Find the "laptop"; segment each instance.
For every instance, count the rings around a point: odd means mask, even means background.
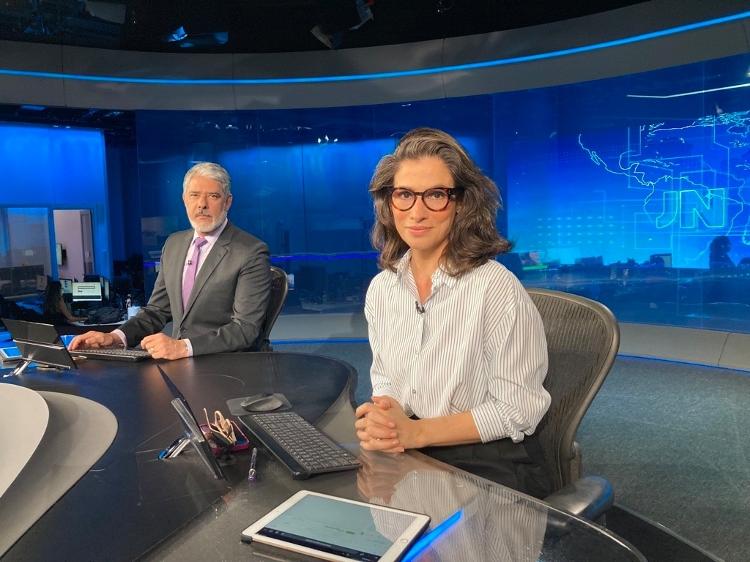
[[[54,326],[50,324],[39,323],[2,318],[2,320],[16,343],[21,353],[22,359],[31,361],[57,367],[71,369],[77,368],[71,357],[84,357],[92,359],[119,361],[139,361],[150,359],[150,354],[144,350],[136,349],[115,349],[105,348],[68,350]]]
[[[37,323],[11,319],[1,318],[2,322],[7,328],[19,351],[22,362],[10,375],[20,375],[32,362],[44,365],[65,369],[75,369],[76,365],[66,347],[61,340],[54,326],[50,324]]]

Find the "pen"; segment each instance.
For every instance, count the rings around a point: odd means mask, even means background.
[[[159,453],[158,458],[162,460],[170,457],[170,456],[174,451],[180,444],[183,438],[179,437],[173,441],[169,446],[164,449]]]
[[[258,452],[257,447],[254,447],[251,454],[250,466],[248,474],[248,481],[255,481],[257,473],[256,472],[256,468],[257,454]]]

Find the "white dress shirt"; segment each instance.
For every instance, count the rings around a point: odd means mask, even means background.
[[[459,277],[453,277],[440,267],[432,276],[432,293],[424,303],[420,303],[407,252],[398,264],[396,273],[385,269],[372,280],[367,293],[365,311],[373,357],[371,377],[374,396],[388,395],[398,400],[408,414],[424,418],[432,418],[470,411],[483,443],[509,437],[516,443],[533,432],[550,405],[550,396],[543,387],[548,365],[546,341],[542,321],[536,308],[518,279],[498,262],[490,261]]]

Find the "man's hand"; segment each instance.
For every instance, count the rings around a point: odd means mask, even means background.
[[[153,359],[161,359],[174,360],[188,357],[188,350],[187,345],[184,340],[180,340],[169,337],[162,333],[158,333],[146,337],[142,339],[140,346],[150,354]]]
[[[122,341],[116,334],[94,331],[90,331],[77,336],[69,343],[69,350],[84,349],[108,348],[117,347],[123,347]]]

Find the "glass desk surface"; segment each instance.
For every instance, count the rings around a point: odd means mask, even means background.
[[[265,545],[240,543],[241,531],[299,490],[305,489],[431,515],[431,530],[450,518],[456,521],[414,559],[434,561],[570,561],[574,560],[643,561],[642,555],[625,541],[600,526],[557,510],[534,498],[470,474],[415,451],[398,455],[360,451],[353,428],[354,415],[345,392],[315,424],[336,441],[359,456],[363,466],[357,471],[318,475],[303,481],[293,480],[287,470],[267,452],[260,450],[257,465],[259,477],[253,482],[240,482],[211,509],[203,513],[186,528],[149,553],[147,560],[221,559],[307,560],[304,556]]]
[[[212,479],[193,451],[168,462],[155,458],[179,433],[179,423],[170,404],[171,396],[152,360],[134,364],[86,361],[75,372],[55,373],[31,371],[6,382],[34,389],[68,393],[90,398],[108,407],[117,417],[119,428],[114,443],[100,461],[5,554],[7,559],[56,559],[245,560],[249,559],[302,560],[306,558],[273,547],[240,542],[240,534],[245,528],[299,490],[304,489],[425,513],[432,518],[431,529],[457,514],[457,521],[416,559],[427,560],[485,560],[532,561],[605,560],[612,562],[644,559],[624,541],[599,526],[555,510],[540,501],[472,475],[415,452],[399,455],[360,453],[353,426],[352,390],[356,385],[356,372],[350,365],[318,355],[277,353],[226,354],[161,363],[197,414],[204,408],[227,410],[226,399],[263,392],[282,392],[298,413],[362,459],[360,470],[319,475],[304,481],[293,481],[287,469],[261,448],[257,463],[258,476],[255,482],[246,481],[250,454],[238,454],[233,465],[225,467],[226,481]]]

